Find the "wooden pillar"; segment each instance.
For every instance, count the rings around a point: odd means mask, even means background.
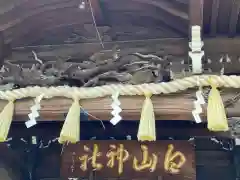
[[[190,0],[189,7],[189,22],[190,20],[189,24],[190,28],[189,27],[190,36],[191,38],[191,27],[195,25],[199,25],[201,28],[203,25],[203,0]]]

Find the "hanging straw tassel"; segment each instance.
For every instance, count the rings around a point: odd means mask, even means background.
[[[210,80],[210,84],[212,88],[209,94],[208,101],[207,111],[208,129],[212,131],[227,131],[229,130],[228,123],[224,106],[219,90],[217,88],[216,84],[213,83],[211,79]]]
[[[9,131],[11,123],[13,118],[14,108],[14,101],[12,100],[10,100],[6,106],[4,108],[0,114],[0,142],[5,142],[7,138]]]
[[[78,99],[74,99],[74,101],[70,108],[64,123],[61,131],[59,139],[59,143],[61,143],[61,144],[70,142],[71,143],[76,143],[79,141],[80,137],[80,108],[79,101]]]
[[[150,98],[151,98],[152,94],[150,93],[145,93],[145,97],[146,97],[144,102],[143,105],[142,109],[140,122],[137,136],[139,141],[154,141],[156,140],[156,136],[155,119],[154,110],[152,102]]]

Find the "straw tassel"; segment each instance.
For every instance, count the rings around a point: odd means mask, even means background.
[[[208,127],[209,130],[217,132],[218,131],[227,131],[229,130],[228,123],[224,106],[220,93],[215,84],[210,79],[210,83],[212,88],[209,94],[208,101],[207,111]]]
[[[59,139],[59,143],[61,143],[61,144],[70,142],[71,143],[76,143],[79,141],[80,137],[80,108],[79,101],[78,99],[74,99],[74,101],[70,108],[64,123],[61,131]]]
[[[150,98],[151,98],[152,94],[150,93],[145,93],[145,97],[146,97],[144,102],[143,105],[142,109],[140,122],[137,136],[139,141],[154,141],[156,140],[156,136],[155,119],[154,110],[152,102]]]
[[[11,124],[13,118],[14,108],[14,101],[12,100],[10,100],[6,106],[4,108],[0,114],[0,142],[5,142],[7,138]]]

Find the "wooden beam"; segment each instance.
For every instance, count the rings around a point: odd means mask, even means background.
[[[211,35],[215,36],[217,31],[217,20],[219,11],[220,1],[221,0],[213,0],[212,7],[211,23]]]
[[[203,23],[203,0],[190,0],[189,8],[189,12],[190,26],[198,25],[202,27]]]
[[[232,4],[233,0],[229,0],[225,1],[224,0],[220,0],[220,4],[217,24],[218,32],[218,34],[228,34],[229,32],[229,27],[230,19]]]
[[[38,53],[39,57],[40,57],[44,60],[54,60],[58,57],[68,58],[69,57],[75,58],[82,59],[86,60],[95,53],[101,51],[102,47],[100,43],[80,43],[76,44],[54,45],[33,46],[14,48],[12,56],[7,58],[10,59],[19,61],[32,62],[32,53],[31,55],[32,50]],[[180,56],[186,54],[187,56],[188,42],[186,39],[165,38],[167,39],[142,40],[131,41],[127,41],[105,42],[104,44],[105,48],[105,52],[110,51],[115,45],[121,50],[120,53],[132,53],[136,52],[149,53],[155,53],[158,55],[173,55]]]
[[[32,50],[36,51],[40,57],[44,60],[54,60],[58,57],[68,58],[69,57],[81,59],[85,60],[95,53],[100,51],[103,49],[99,43],[78,43],[76,44],[48,45],[36,46],[31,46],[15,48],[12,49],[12,56],[9,56],[7,59],[22,62],[32,62]],[[188,49],[188,39],[178,38],[168,38],[164,39],[144,40],[129,41],[125,41],[105,42],[105,53],[111,51],[112,47],[117,46],[122,54],[138,52],[145,53],[153,53],[160,56],[166,55],[179,56],[183,56],[187,57]],[[219,55],[223,54],[236,55],[240,55],[239,49],[240,43],[240,38],[204,38],[204,48],[206,55]]]
[[[240,5],[238,0],[233,0],[232,3],[231,13],[230,17],[229,30],[230,35],[233,36],[236,34],[237,28],[238,17],[240,10],[240,6],[238,5]]]
[[[191,113],[193,109],[193,101],[195,100],[195,96],[194,91],[188,91],[188,92],[176,94],[155,96],[152,97],[152,101],[154,105],[154,109],[157,120],[183,120],[194,121]],[[44,100],[41,103],[41,116],[40,120],[46,120],[51,121],[55,120],[59,121],[63,121],[72,103],[72,99],[60,98],[52,98],[54,99]],[[81,106],[85,109],[87,113],[93,115],[88,117],[91,120],[95,119],[92,116],[94,116],[102,120],[108,120],[112,118],[111,112],[112,110],[111,105],[112,101],[110,97],[101,98],[84,100],[80,101]],[[125,96],[120,98],[122,111],[121,116],[126,120],[139,120],[144,99],[143,96]],[[15,121],[26,121],[28,113],[30,113],[30,108],[34,103],[34,99],[26,99],[22,100],[16,101],[15,110]],[[240,117],[240,101],[233,107],[229,107],[227,110],[229,117]],[[232,91],[228,91],[226,90],[223,94],[223,100],[225,101],[237,94]],[[7,102],[5,101],[0,101],[0,110],[2,110]],[[203,117],[206,117],[206,107],[204,107]]]

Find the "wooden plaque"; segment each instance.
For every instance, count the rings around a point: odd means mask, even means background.
[[[172,179],[192,180],[196,179],[194,148],[190,142],[186,141],[160,141],[144,143],[141,143],[137,141],[114,141],[81,141],[77,144],[71,144],[66,146],[62,155],[62,159],[61,174],[63,179],[70,180],[77,180],[83,177],[87,177],[93,170],[97,175],[97,177],[112,177],[139,178],[160,177],[165,180]]]

